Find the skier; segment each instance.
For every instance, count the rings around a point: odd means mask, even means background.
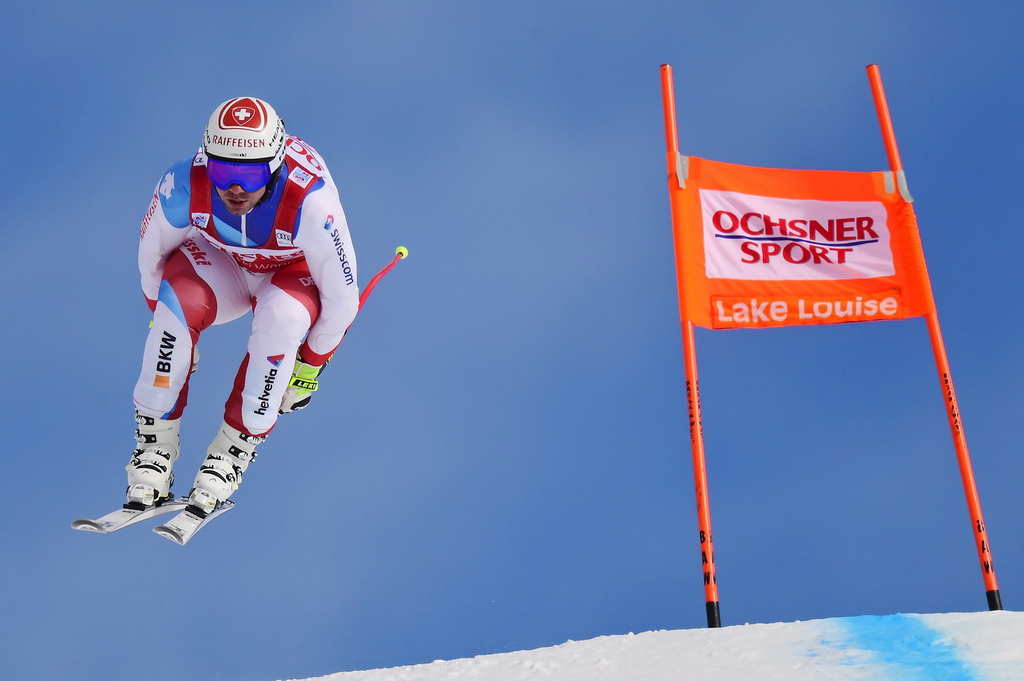
[[[232,495],[279,415],[307,407],[320,375],[358,311],[359,299],[355,256],[337,188],[320,155],[302,139],[286,134],[283,121],[266,101],[243,96],[219,105],[209,120],[200,151],[177,162],[160,180],[142,223],[139,260],[143,292],[154,315],[145,346],[141,374],[134,391],[138,444],[128,464],[127,508],[148,509],[169,498],[179,446],[180,420],[186,405],[190,376],[198,360],[197,341],[205,328],[234,320],[253,310],[252,329],[244,357],[225,406],[224,418],[195,477],[189,497],[189,509],[203,518]]]

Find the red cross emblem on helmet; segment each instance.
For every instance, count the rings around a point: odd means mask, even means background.
[[[231,112],[232,118],[240,125],[244,125],[246,121],[250,119],[254,115],[254,111],[247,107],[240,106],[234,108]]]
[[[260,101],[246,97],[236,99],[229,102],[223,107],[220,119],[220,126],[224,129],[245,129],[257,131],[263,130],[267,121],[267,112]]]

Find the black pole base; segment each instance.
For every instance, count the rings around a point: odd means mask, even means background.
[[[992,611],[1003,609],[999,590],[991,590],[986,592],[989,610]]]
[[[715,600],[710,602],[706,602],[706,608],[708,628],[717,628],[722,627],[719,607],[719,603]]]

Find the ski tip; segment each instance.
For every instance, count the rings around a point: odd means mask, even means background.
[[[107,532],[97,523],[93,519],[82,519],[78,519],[72,522],[71,526],[73,529],[80,530],[103,533]]]
[[[155,527],[152,531],[180,545],[184,546],[211,520],[234,507],[234,503],[230,501],[224,501],[213,511],[208,514],[203,514],[192,507],[187,507],[179,513],[168,523]]]
[[[185,541],[179,532],[178,532],[173,528],[166,525],[162,525],[155,527],[153,531],[162,536],[184,547]]]

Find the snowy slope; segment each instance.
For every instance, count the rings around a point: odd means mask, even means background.
[[[824,681],[861,679],[903,681],[1024,681],[1024,613],[1002,611],[958,614],[867,616],[788,623],[744,625],[712,630],[663,631],[602,637],[586,641],[574,641],[548,648],[379,670],[346,672],[321,677],[316,681],[412,681],[472,679],[483,681],[515,681],[529,679],[550,679],[554,681],[676,681],[688,679],[713,679],[720,681]]]

